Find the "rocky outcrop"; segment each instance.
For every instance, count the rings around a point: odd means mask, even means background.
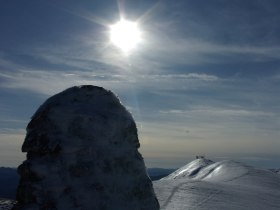
[[[21,178],[17,191],[17,204],[13,209],[67,210],[71,209],[88,210],[158,210],[159,206],[152,187],[152,183],[147,174],[143,159],[138,150],[140,146],[135,123],[131,115],[124,107],[113,93],[100,87],[92,86],[79,86],[70,88],[48,99],[37,111],[28,125],[26,137],[21,150],[27,153],[27,159],[18,169]]]

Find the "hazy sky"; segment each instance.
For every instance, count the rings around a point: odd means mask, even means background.
[[[135,0],[119,1],[120,8],[116,0],[24,0],[1,0],[0,6],[0,166],[17,166],[25,157],[20,150],[25,134],[25,128],[33,113],[50,96],[74,85],[89,84],[100,86],[113,91],[133,114],[138,126],[142,154],[148,167],[178,167],[193,159],[196,154],[204,154],[213,160],[232,159],[263,167],[280,167],[280,17],[280,0],[179,0],[173,1]],[[142,32],[142,42],[129,55],[125,55],[109,42],[109,26],[119,20],[119,7],[127,19],[138,21]]]

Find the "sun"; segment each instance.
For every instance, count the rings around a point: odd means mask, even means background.
[[[121,20],[113,25],[110,26],[110,39],[111,43],[112,43],[125,53],[129,53],[130,51],[136,47],[141,40],[141,33],[138,27],[138,26],[137,22],[134,22],[123,19],[121,19]]]

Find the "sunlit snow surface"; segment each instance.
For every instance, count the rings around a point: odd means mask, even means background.
[[[215,163],[209,160],[203,159],[197,159],[186,165],[165,178],[154,182],[154,188],[162,210],[193,210],[225,210],[223,209],[232,210],[262,210],[264,209],[269,210],[280,210],[280,177],[279,175],[266,170],[257,169],[234,161],[223,161]]]

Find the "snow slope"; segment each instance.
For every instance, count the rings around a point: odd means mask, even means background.
[[[163,179],[176,179],[186,177],[192,178],[196,177],[201,170],[207,166],[213,163],[213,161],[203,158],[199,158],[201,159],[197,159],[182,167],[177,170],[173,173],[172,173],[165,178]]]
[[[273,210],[280,209],[280,177],[279,175],[266,170],[257,169],[234,161],[222,161],[214,163],[212,161],[205,159],[197,159],[164,178],[154,182],[154,188],[162,210],[174,210],[187,209],[204,210],[208,209],[215,210],[225,209],[230,210],[264,210],[262,209]]]

